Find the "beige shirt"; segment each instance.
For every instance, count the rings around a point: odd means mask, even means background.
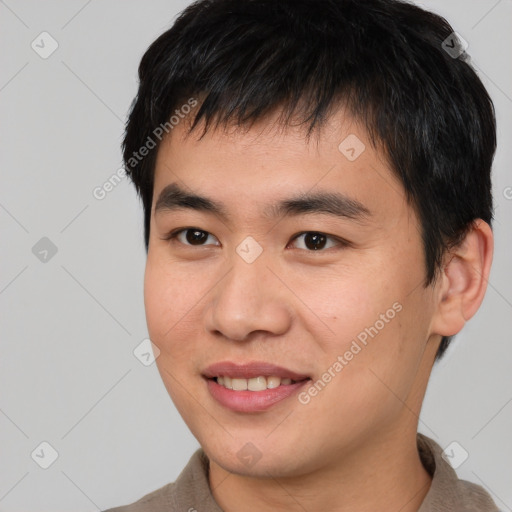
[[[423,464],[432,477],[431,486],[418,512],[500,512],[489,495],[482,487],[464,480],[460,480],[452,468],[442,457],[442,449],[436,442],[419,433],[417,437],[419,453]],[[215,501],[209,487],[208,474],[209,460],[204,452],[200,447],[193,455],[175,482],[166,485],[146,495],[136,502],[130,505],[110,509],[104,512],[223,512]]]

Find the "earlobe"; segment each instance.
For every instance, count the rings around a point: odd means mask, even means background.
[[[436,301],[436,309],[431,326],[432,333],[444,336],[451,336],[457,334],[468,320],[474,315],[482,303],[487,287],[493,255],[493,236],[491,228],[485,221],[479,219],[474,222],[472,227],[461,244],[451,250],[446,256],[446,261],[437,284],[438,290]]]

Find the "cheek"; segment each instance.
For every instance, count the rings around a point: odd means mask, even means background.
[[[396,268],[368,265],[363,272],[337,271],[313,282],[305,279],[300,284],[301,298],[306,305],[315,305],[315,311],[328,329],[309,313],[306,318],[311,318],[308,326],[323,354],[318,370],[340,374],[333,389],[339,385],[351,389],[356,405],[366,395],[374,398],[376,402],[382,401],[390,393],[378,379],[382,379],[401,396],[406,394],[423,351],[428,324],[428,310],[421,287],[411,293],[411,280]]]
[[[400,294],[389,284],[383,283],[382,279],[378,280],[368,265],[365,272],[336,268],[333,272],[297,277],[292,289],[301,290],[298,294],[302,302],[309,308],[300,307],[306,314],[305,318],[309,318],[310,328],[316,333],[315,338],[322,343],[325,351],[329,352],[333,350],[344,352],[357,336],[364,340],[365,333],[377,323],[377,329],[379,333],[387,329],[397,315],[396,310],[393,306]],[[384,314],[384,321],[380,318]]]
[[[144,300],[147,326],[150,337],[162,350],[168,351],[176,345],[182,349],[191,348],[191,344],[174,342],[174,340],[186,339],[186,332],[191,328],[191,319],[194,313],[193,308],[199,301],[202,289],[200,280],[189,278],[177,269],[170,270],[170,265],[164,265],[154,258],[149,257],[146,266],[144,281]]]
[[[144,281],[144,299],[148,332],[151,340],[160,349],[160,353],[156,361],[156,365],[169,395],[182,416],[186,416],[190,406],[189,393],[185,392],[181,383],[190,379],[190,363],[194,361],[197,356],[197,349],[192,341],[192,330],[197,328],[197,323],[192,323],[193,311],[193,306],[198,301],[194,287],[194,281],[184,279],[181,273],[174,270],[172,272],[154,258],[149,257],[146,266]]]
[[[165,327],[169,328],[172,324],[173,309],[169,301],[170,293],[170,281],[168,277],[149,256],[148,258],[144,278],[144,299],[146,319],[150,336],[153,341],[161,340],[165,332]]]

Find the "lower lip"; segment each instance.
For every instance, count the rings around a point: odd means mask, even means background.
[[[277,403],[295,394],[311,380],[309,379],[287,385],[281,385],[276,388],[259,391],[234,391],[226,388],[220,385],[213,379],[207,379],[207,386],[213,398],[225,407],[234,411],[248,413],[265,411]]]

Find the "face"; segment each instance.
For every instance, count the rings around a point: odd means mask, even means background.
[[[185,138],[184,126],[177,126],[159,149],[155,172],[154,194],[145,282],[145,305],[150,338],[161,351],[157,363],[163,382],[184,420],[211,460],[227,470],[250,475],[300,475],[345,460],[378,441],[398,439],[407,427],[415,430],[420,406],[433,358],[431,323],[435,307],[434,289],[423,287],[425,267],[419,222],[382,154],[370,144],[366,133],[357,123],[340,113],[322,128],[320,135],[307,141],[299,126],[278,130],[270,119],[247,130],[209,131],[199,142],[196,132]]]

